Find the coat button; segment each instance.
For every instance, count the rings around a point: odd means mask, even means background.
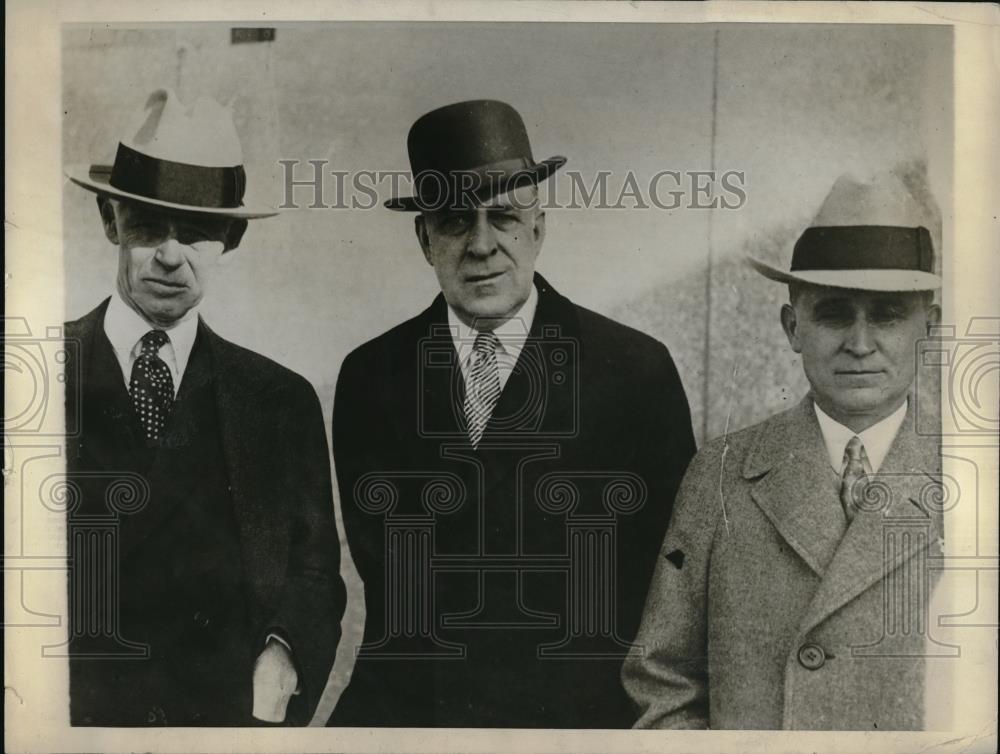
[[[210,618],[205,614],[198,610],[192,617],[193,621],[198,627],[203,628],[207,628],[210,623]]]
[[[166,725],[167,723],[165,712],[161,707],[155,706],[149,709],[146,720],[149,725]]]
[[[803,667],[810,670],[816,670],[820,668],[825,664],[826,654],[822,647],[811,643],[803,645],[799,650],[798,655],[798,660]]]

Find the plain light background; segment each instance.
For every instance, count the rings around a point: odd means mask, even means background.
[[[748,200],[740,210],[551,209],[538,270],[572,300],[653,334],[669,346],[680,366],[699,440],[721,434],[731,410],[730,430],[760,420],[786,401],[776,385],[798,396],[804,388],[778,326],[777,307],[785,291],[731,262],[749,249],[787,260],[786,246],[804,228],[839,174],[853,171],[858,177],[903,164],[925,171],[948,225],[951,193],[951,31],[941,27],[751,25],[388,23],[277,25],[274,42],[230,44],[230,24],[119,29],[66,26],[63,55],[63,153],[66,164],[108,161],[134,113],[153,89],[165,85],[188,101],[205,94],[232,104],[244,147],[251,191],[275,206],[283,201],[283,160],[300,160],[296,178],[311,177],[310,159],[327,160],[335,170],[408,170],[405,138],[411,122],[430,109],[465,98],[498,98],[514,104],[526,121],[536,160],[559,154],[591,184],[599,171],[611,171],[612,197],[630,170],[644,187],[659,170],[743,170]],[[372,210],[302,209],[252,223],[239,250],[231,255],[202,307],[205,317],[220,334],[286,364],[311,379],[328,409],[340,362],[349,350],[426,307],[438,289],[414,237],[411,214]],[[101,230],[93,195],[65,182],[66,317],[84,315],[113,287],[117,259]],[[558,197],[569,196],[569,178],[557,172]],[[332,205],[337,195],[330,177],[322,199]],[[295,198],[305,205],[312,190],[296,189]],[[735,389],[730,378],[734,363],[741,365]],[[705,286],[710,256],[714,276]]]
[[[232,45],[229,25],[118,28],[66,26],[63,37],[63,156],[65,164],[108,161],[135,111],[154,88],[168,86],[189,102],[203,93],[232,104],[243,141],[251,192],[274,205],[282,202],[280,160],[326,159],[336,170],[407,170],[405,135],[415,117],[461,98],[498,98],[514,104],[526,121],[536,160],[560,153],[585,177],[611,170],[615,187],[628,170],[645,180],[661,170],[738,170],[746,173],[747,204],[739,210],[548,210],[546,241],[538,268],[558,290],[586,306],[650,333],[668,345],[682,374],[699,442],[763,418],[801,398],[807,385],[777,323],[785,289],[744,268],[739,257],[750,251],[783,261],[838,175],[851,171],[860,178],[895,166],[926,179],[941,208],[946,242],[951,234],[952,149],[951,29],[925,26],[390,23],[277,24],[274,42]],[[228,257],[201,311],[216,332],[305,374],[320,394],[328,422],[339,363],[352,348],[425,308],[438,289],[413,235],[412,216],[379,208],[365,211],[306,209],[251,223],[241,248]],[[101,228],[93,195],[67,182],[63,188],[66,318],[82,316],[113,290],[117,259]],[[363,620],[355,574],[345,573],[352,598],[326,712],[346,679]]]

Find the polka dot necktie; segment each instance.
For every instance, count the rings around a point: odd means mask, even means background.
[[[473,360],[465,398],[465,409],[469,438],[473,448],[478,446],[501,392],[496,354],[496,350],[499,340],[494,332],[479,332],[473,346]]]
[[[856,435],[850,439],[845,448],[844,459],[844,468],[841,481],[840,499],[848,522],[852,521],[861,504],[868,480],[864,466],[866,455],[862,440]]]
[[[129,391],[136,411],[148,440],[155,440],[160,437],[174,399],[174,388],[171,373],[165,362],[158,355],[159,349],[169,341],[168,335],[163,330],[151,330],[141,338],[141,351],[133,364]]]

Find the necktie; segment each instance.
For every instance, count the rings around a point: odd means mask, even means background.
[[[473,346],[472,364],[465,397],[465,411],[470,441],[473,447],[477,447],[501,392],[496,354],[496,350],[499,340],[493,332],[479,332]]]
[[[867,483],[867,477],[864,466],[865,451],[861,438],[856,435],[850,439],[845,448],[844,461],[844,468],[841,481],[840,496],[845,515],[850,523],[861,506],[865,487]]]
[[[158,355],[159,349],[170,340],[168,336],[163,330],[151,330],[141,338],[141,351],[133,364],[129,390],[135,408],[148,440],[157,440],[163,429],[174,398],[174,388],[170,371],[166,364]]]

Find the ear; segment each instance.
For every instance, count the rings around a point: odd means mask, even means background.
[[[430,248],[430,243],[426,225],[426,220],[423,213],[418,213],[414,219],[414,223],[415,231],[425,259],[429,265],[433,266]]]
[[[539,211],[535,218],[534,227],[533,231],[536,244],[540,247],[545,238],[546,224],[544,211]]]
[[[225,243],[225,251],[231,251],[237,248],[239,245],[248,225],[248,219],[234,219],[231,223],[227,232]]]
[[[117,228],[115,211],[113,203],[108,196],[102,195],[98,195],[96,198],[104,229],[107,239],[114,245],[119,245],[119,238]]]
[[[941,307],[937,304],[932,304],[927,307],[926,316],[926,326],[927,334],[930,335],[933,328],[940,324],[941,318]]]
[[[791,348],[796,353],[801,353],[802,349],[800,340],[797,331],[797,314],[794,308],[791,304],[786,303],[782,307],[780,313],[780,321]]]

